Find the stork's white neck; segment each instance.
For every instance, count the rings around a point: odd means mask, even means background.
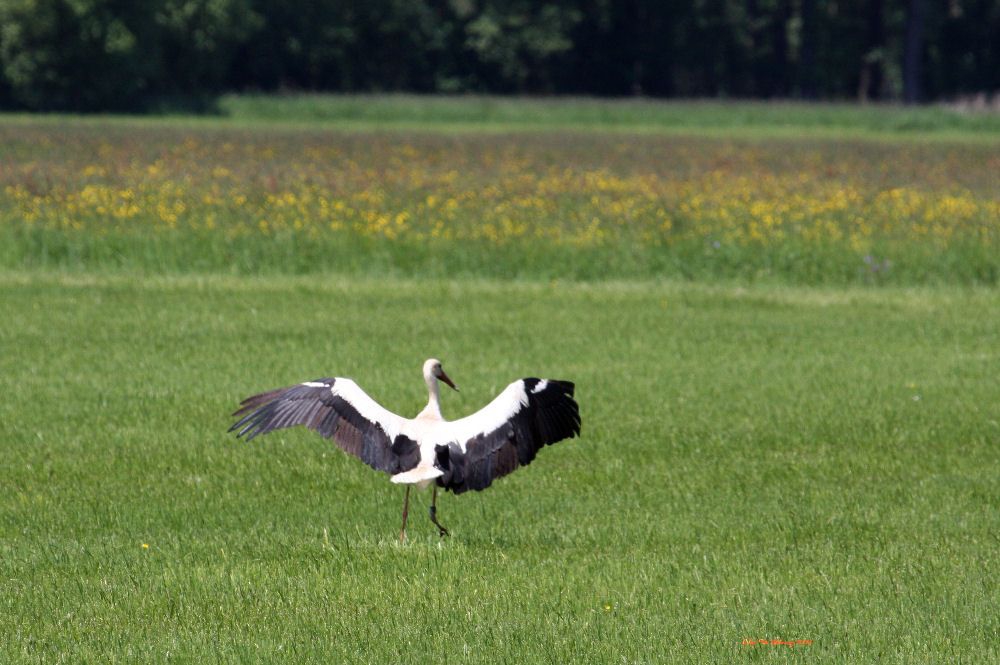
[[[426,406],[417,417],[426,419],[443,420],[440,409],[438,378],[430,374],[425,372],[424,377],[429,393],[429,398]]]

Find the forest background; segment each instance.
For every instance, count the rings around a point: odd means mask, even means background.
[[[704,0],[689,2],[674,0],[546,0],[346,0],[322,3],[285,0],[0,0],[0,108],[12,110],[126,111],[215,110],[216,96],[228,92],[385,92],[808,99],[919,102],[975,98],[1000,88],[1000,4],[993,0]]]

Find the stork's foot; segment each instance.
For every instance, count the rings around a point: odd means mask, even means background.
[[[438,528],[440,537],[443,538],[449,535],[448,530],[442,525],[438,521],[436,517],[436,506],[432,505],[429,509],[430,518],[433,524]]]

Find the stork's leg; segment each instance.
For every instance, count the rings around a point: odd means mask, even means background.
[[[448,535],[448,530],[439,523],[436,516],[436,503],[437,485],[435,485],[433,489],[432,498],[432,503],[429,510],[431,522],[439,529],[440,538]]]
[[[406,526],[408,514],[408,505],[411,486],[408,484],[406,487],[402,517],[402,525],[399,538],[400,538],[400,542],[405,542],[406,538]]]

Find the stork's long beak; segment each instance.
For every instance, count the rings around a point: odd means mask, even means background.
[[[442,369],[439,378],[445,383],[453,389],[459,391],[458,387],[457,387]]]

